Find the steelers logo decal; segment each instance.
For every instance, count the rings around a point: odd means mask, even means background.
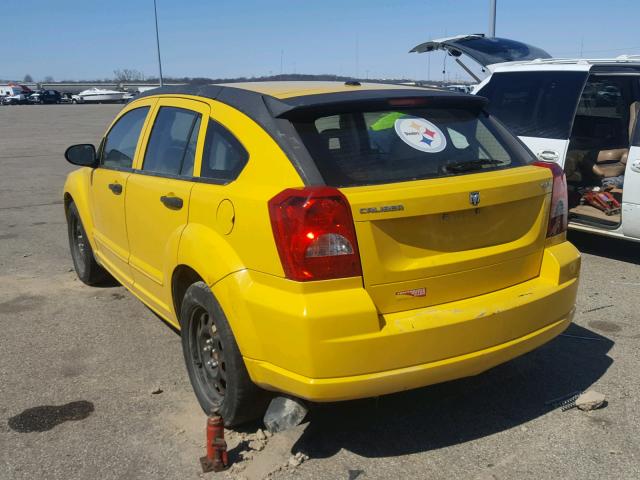
[[[443,151],[446,147],[446,139],[443,133],[437,126],[423,118],[417,117],[403,117],[395,121],[395,130],[398,136],[407,144],[413,148],[428,153],[435,153]]]

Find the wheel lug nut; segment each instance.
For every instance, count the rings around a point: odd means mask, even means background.
[[[218,366],[218,362],[214,360],[209,360],[207,363],[208,366],[212,368],[216,368]]]

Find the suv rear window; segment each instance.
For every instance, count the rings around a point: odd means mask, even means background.
[[[487,110],[506,125],[515,134],[520,136],[561,139],[568,139],[580,95],[587,77],[587,72],[564,71],[527,72],[505,72],[493,74],[488,84],[476,94],[490,99]]]
[[[483,113],[462,108],[439,108],[409,108],[390,111],[365,110],[334,114],[328,113],[292,121],[295,127],[328,186],[354,186],[397,182],[439,177],[526,165],[531,159],[525,149]]]

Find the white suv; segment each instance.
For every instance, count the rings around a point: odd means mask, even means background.
[[[488,38],[479,33],[440,39],[422,43],[410,51],[419,53],[443,50],[458,60],[464,55],[477,62],[489,75],[482,79],[466,66],[461,64],[479,83],[473,93],[489,98],[488,111],[510,128],[541,160],[557,162],[565,169],[569,190],[570,228],[640,241],[640,124],[637,120],[640,107],[640,56],[622,56],[610,59],[555,59],[542,49],[509,39]]]

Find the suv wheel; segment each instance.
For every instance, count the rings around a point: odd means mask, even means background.
[[[67,220],[69,241],[72,258],[75,270],[79,279],[84,283],[88,285],[94,285],[102,283],[109,277],[108,273],[96,262],[91,246],[87,238],[86,232],[83,226],[75,204],[71,202],[68,207],[67,212]]]
[[[183,352],[189,377],[196,397],[203,410],[208,414],[216,410],[223,418],[226,426],[234,426],[260,417],[266,409],[269,394],[251,382],[236,341],[222,309],[209,288],[204,282],[196,282],[187,289],[182,303],[180,315]]]

